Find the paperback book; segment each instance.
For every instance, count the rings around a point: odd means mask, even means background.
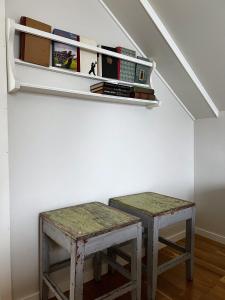
[[[80,72],[82,73],[96,76],[97,74],[97,53],[86,50],[81,48],[80,51]],[[80,36],[80,42],[93,46],[97,47],[97,43],[95,40]]]

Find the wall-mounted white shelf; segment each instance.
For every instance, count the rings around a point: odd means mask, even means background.
[[[51,95],[67,97],[80,99],[85,100],[116,103],[127,104],[132,105],[145,106],[149,108],[156,107],[159,105],[158,101],[142,100],[140,101],[139,99],[114,96],[109,95],[105,95],[94,93],[75,90],[63,89],[54,87],[44,86],[33,85],[21,82],[20,87],[21,91],[26,92],[30,92],[34,93]]]
[[[8,19],[7,22],[7,58],[8,80],[8,93],[14,93],[19,91],[53,95],[78,99],[127,104],[144,106],[149,108],[159,106],[159,101],[146,100],[133,98],[122,97],[92,93],[88,91],[81,91],[73,89],[61,87],[57,83],[56,86],[51,83],[54,79],[54,75],[46,75],[46,71],[54,72],[66,76],[65,81],[72,76],[81,79],[86,79],[91,82],[96,81],[101,81],[125,84],[131,86],[151,87],[151,75],[155,67],[155,63],[142,60],[103,49],[99,47],[96,47],[75,41],[56,35],[18,24],[14,20]],[[50,66],[51,67],[46,67],[25,62],[15,58],[14,51],[14,39],[16,31],[27,33],[46,38],[52,40],[79,47],[90,51],[108,55],[147,66],[149,66],[151,71],[149,84],[144,84],[134,83],[111,79],[67,70]],[[30,82],[30,78],[35,78],[31,72],[32,68],[34,72],[44,72],[43,74],[47,78],[51,78],[50,83]],[[29,80],[24,80],[22,74],[24,74],[29,72]],[[18,69],[23,67],[22,71]]]

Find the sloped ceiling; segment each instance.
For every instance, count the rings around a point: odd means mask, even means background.
[[[209,0],[171,0],[167,1],[163,0],[149,0],[149,2],[154,8],[167,28],[173,36],[173,38],[184,55],[205,87],[218,108],[221,110],[225,110],[225,0],[219,0],[215,1]]]
[[[119,22],[148,57],[152,57],[156,61],[158,70],[175,92],[186,107],[195,118],[215,117],[218,111],[207,92],[205,91],[210,101],[207,103],[207,97],[204,96],[183,66],[161,33],[152,19],[146,11],[139,0],[122,0],[118,1],[110,0],[104,0],[104,2]],[[174,12],[175,15],[180,10],[175,7],[175,2],[179,2],[179,0],[162,1],[154,0],[154,4],[159,11],[163,10],[165,16],[166,14],[167,8],[163,9],[165,3],[167,7],[172,3],[174,3],[174,8],[169,10]],[[180,18],[181,24],[178,26],[183,27],[182,18]],[[181,3],[178,7],[182,7]],[[161,99],[165,101],[167,99]]]

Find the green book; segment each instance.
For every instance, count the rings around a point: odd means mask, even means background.
[[[135,77],[135,82],[138,83],[144,84],[148,84],[150,79],[150,67],[144,65],[138,64],[136,64]],[[150,62],[150,60],[148,58],[138,57],[137,58],[139,59]]]
[[[122,81],[133,82],[134,82],[135,72],[135,63],[121,59],[118,59],[117,67],[118,79]],[[121,47],[117,47],[117,52],[121,54],[133,57],[136,57],[136,51]]]

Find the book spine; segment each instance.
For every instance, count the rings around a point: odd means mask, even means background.
[[[155,95],[147,94],[148,93],[136,92],[132,92],[130,95],[131,98],[135,98],[149,100],[153,100],[157,99],[155,97]]]
[[[80,72],[80,47],[77,47],[77,72]],[[81,36],[77,35],[77,41],[80,41],[80,37]]]
[[[20,53],[19,58],[22,60],[24,60],[24,56],[25,44],[25,33],[21,32],[20,35]],[[26,17],[22,16],[20,19],[20,24],[25,26],[26,24]]]
[[[106,91],[101,91],[93,92],[91,93],[103,94],[115,96],[124,97],[130,97],[130,95],[128,94],[120,93],[112,91],[104,90]]]
[[[102,77],[102,55],[99,53],[97,53],[97,75],[101,77]],[[101,47],[99,44],[98,47]]]
[[[148,88],[136,87],[132,87],[132,92],[135,92],[133,93],[138,92],[149,94],[152,94],[153,96],[154,92],[154,89]]]
[[[119,89],[118,88],[125,91],[130,91],[130,87],[128,86],[123,85],[115,84],[108,82],[101,82],[103,83],[98,84],[100,83],[92,85],[91,84],[91,88],[95,89],[96,88],[108,87],[109,88],[115,88]]]
[[[121,59],[118,59],[117,66],[117,76],[118,80],[120,80],[121,66]],[[118,47],[116,48],[117,52],[121,54],[122,52],[122,48],[120,47]]]
[[[130,90],[129,89],[127,90],[121,89],[118,87],[113,87],[104,86],[100,87],[96,87],[98,88],[92,87],[89,88],[92,90],[105,90],[103,89],[114,90],[124,92],[129,92],[130,94]]]
[[[92,93],[107,94],[112,95],[116,95],[116,91],[108,90],[100,90],[96,91],[91,91]]]

